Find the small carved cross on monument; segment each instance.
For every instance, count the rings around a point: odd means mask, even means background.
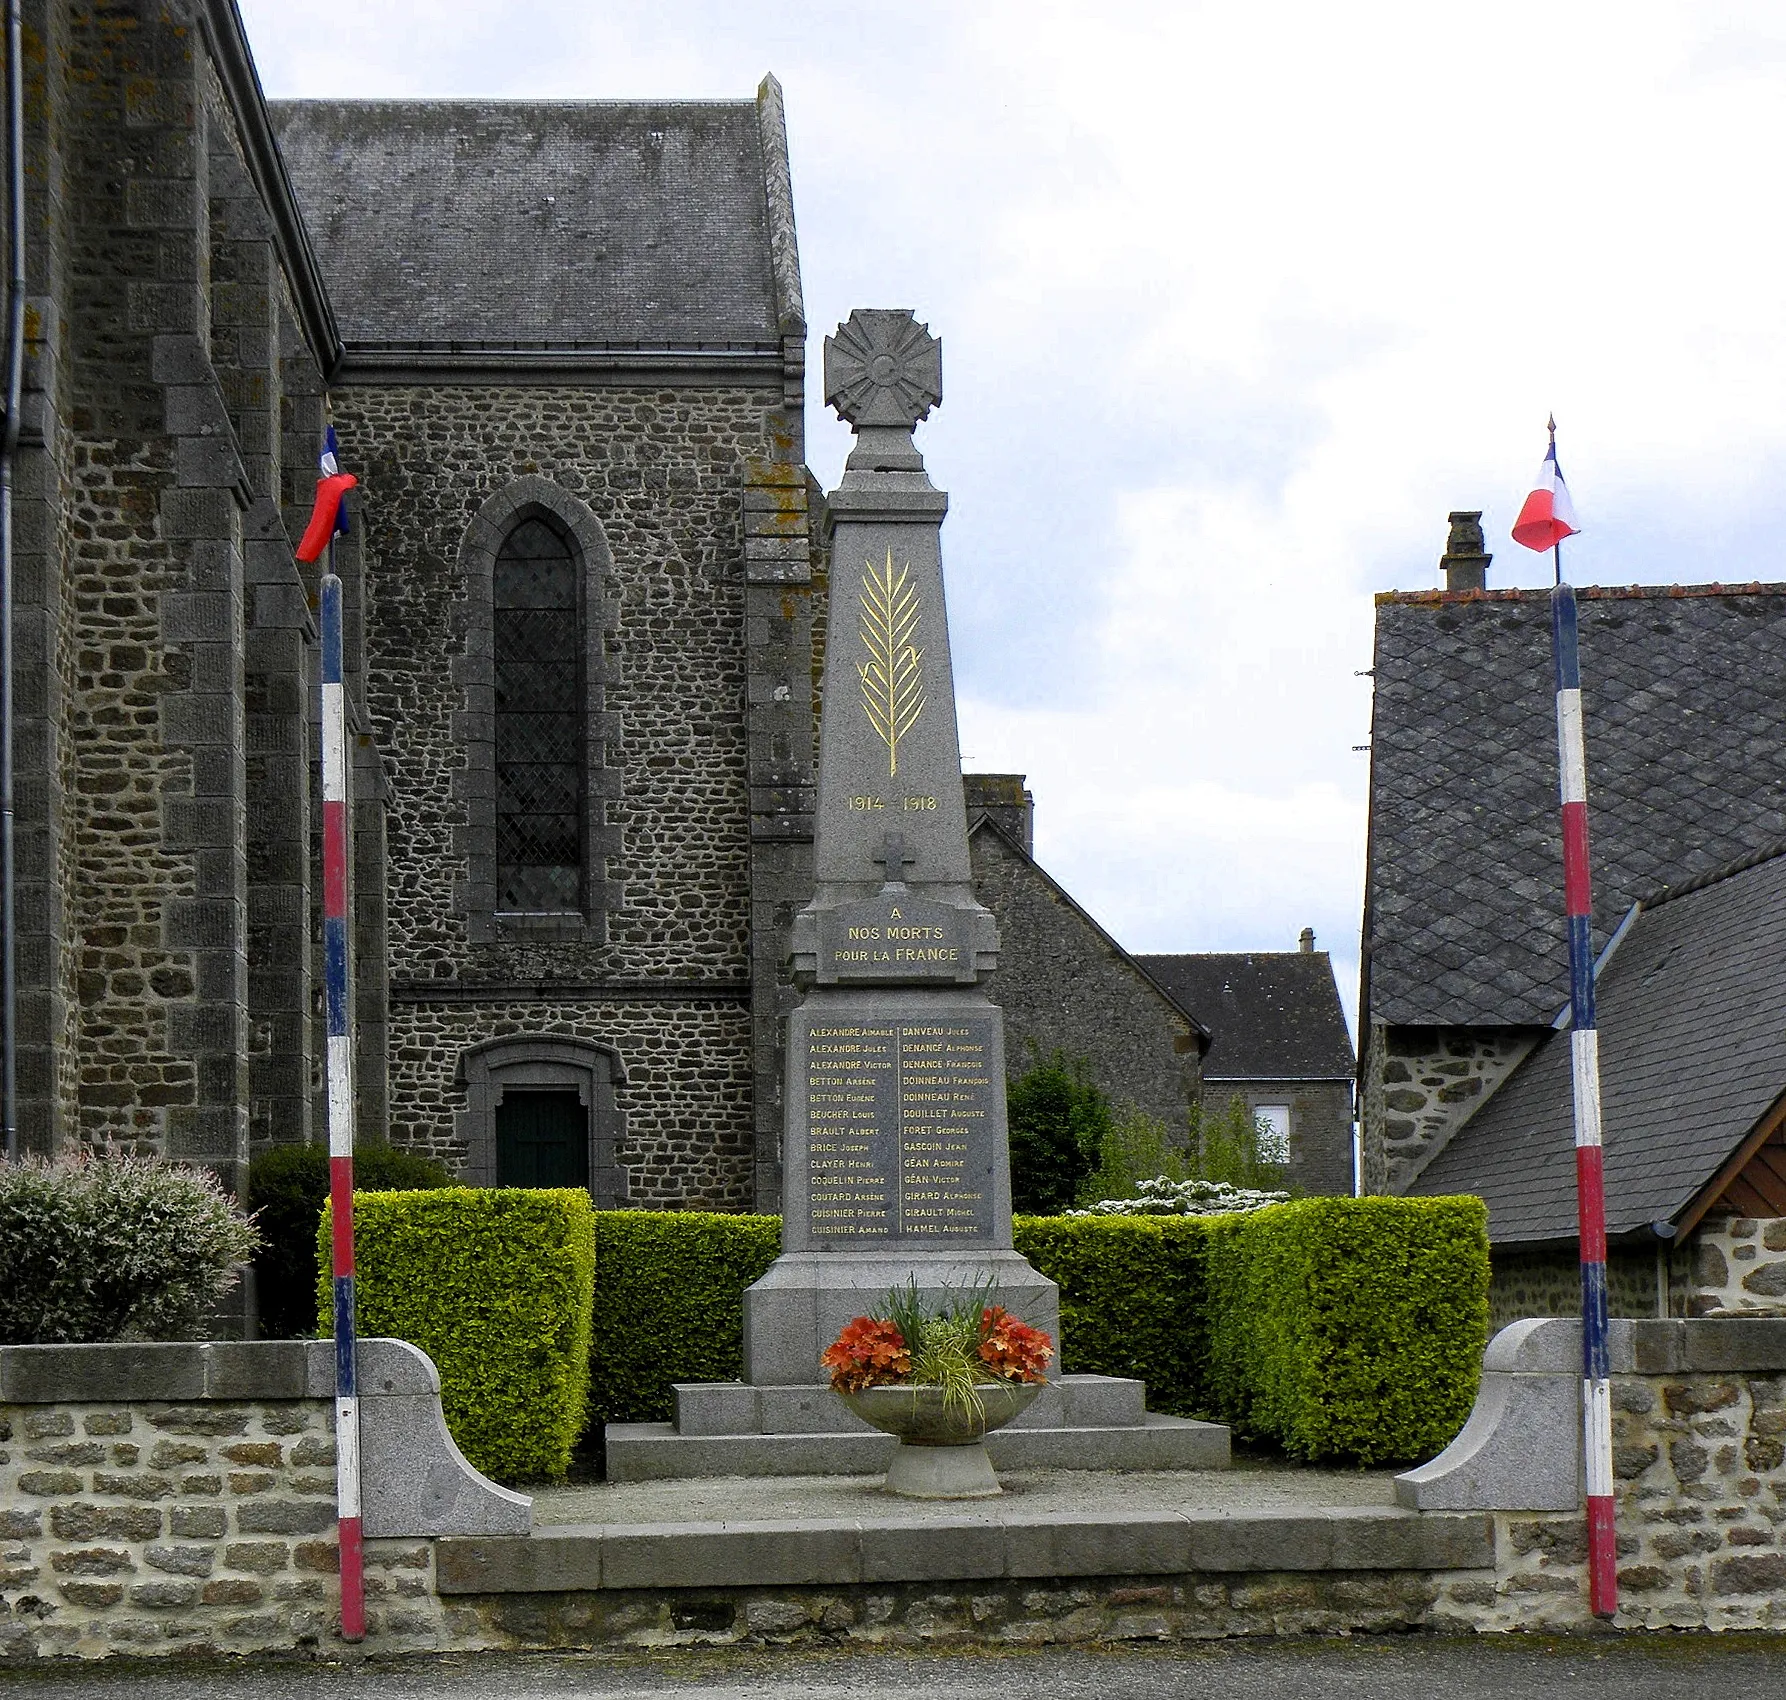
[[[885,874],[883,892],[903,892],[906,888],[904,869],[916,863],[917,857],[906,850],[903,834],[895,831],[884,833],[882,850],[871,859],[884,866]]]

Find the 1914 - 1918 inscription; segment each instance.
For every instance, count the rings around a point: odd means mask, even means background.
[[[923,1236],[979,1239],[993,1232],[994,1097],[992,1020],[973,1016],[922,1023],[864,1022],[814,1025],[807,1035],[806,1081],[809,1116],[809,1200],[811,1232],[816,1239],[850,1239]]]

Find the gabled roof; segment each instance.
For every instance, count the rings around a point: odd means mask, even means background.
[[[782,333],[799,329],[799,289],[781,135],[780,96],[771,79],[757,102],[284,101],[268,103],[280,146],[350,354],[356,344],[389,347],[698,349],[738,353],[779,351]]]
[[[1786,1092],[1786,852],[1644,906],[1606,960],[1597,982],[1608,1233],[1638,1233],[1656,1220],[1679,1221]],[[1488,1202],[1491,1240],[1500,1243],[1572,1239],[1576,1228],[1570,1034],[1554,1029],[1426,1167],[1408,1191],[1421,1195],[1474,1193]]]
[[[1202,1067],[1205,1080],[1351,1080],[1355,1067],[1354,1054],[1327,952],[1283,952],[1140,955],[1135,959],[1211,1032],[1211,1045]]]
[[[1393,593],[1378,597],[1364,956],[1364,1020],[1409,1025],[1548,1024],[1567,999],[1554,699],[1547,591]],[[1786,834],[1786,585],[1715,586],[1578,589],[1597,948],[1639,895],[1705,872]]]
[[[1210,1029],[1146,965],[1149,960],[1129,953],[1063,886],[1048,873],[1012,832],[986,812],[975,812],[967,822],[970,842],[977,834],[990,835],[1005,852],[1028,867],[1052,896],[1092,932],[1120,962],[1126,963],[1169,1009],[1172,1015],[1186,1025],[1201,1057],[1207,1054],[1211,1041]]]

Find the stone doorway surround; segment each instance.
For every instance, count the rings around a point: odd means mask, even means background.
[[[617,1149],[624,1127],[616,1090],[627,1081],[617,1050],[600,1042],[563,1036],[517,1035],[487,1040],[467,1050],[460,1059],[459,1075],[466,1092],[467,1107],[458,1117],[460,1135],[467,1147],[464,1182],[473,1186],[497,1186],[496,1112],[506,1090],[575,1090],[589,1120],[588,1187],[598,1209],[620,1208],[628,1199],[628,1177],[617,1161]]]

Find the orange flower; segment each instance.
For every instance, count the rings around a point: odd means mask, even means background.
[[[1001,1379],[1023,1383],[1044,1382],[1046,1366],[1054,1352],[1051,1337],[1044,1331],[1031,1327],[1010,1314],[1003,1306],[985,1307],[981,1320],[980,1358]]]
[[[831,1371],[831,1387],[838,1392],[851,1392],[901,1381],[911,1372],[911,1359],[904,1337],[892,1323],[861,1315],[846,1324],[836,1341],[821,1356],[821,1364]]]

